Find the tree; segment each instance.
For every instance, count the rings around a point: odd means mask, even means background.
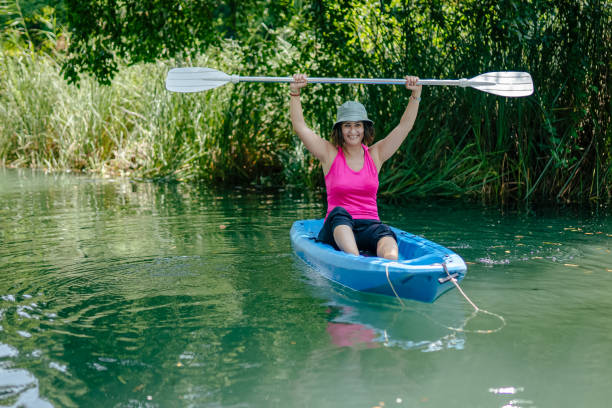
[[[63,73],[70,82],[77,82],[81,73],[92,73],[100,83],[109,83],[117,71],[120,61],[130,64],[170,58],[188,58],[202,53],[212,44],[219,44],[223,38],[239,38],[247,34],[249,29],[263,23],[270,27],[285,21],[288,1],[283,1],[270,5],[261,0],[228,0],[224,1],[206,0],[65,0],[68,24],[72,33],[68,57],[63,66]]]

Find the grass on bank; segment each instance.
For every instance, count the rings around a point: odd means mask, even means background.
[[[164,89],[166,71],[177,63],[173,61],[124,67],[110,86],[102,86],[90,79],[83,80],[79,87],[68,85],[60,75],[58,62],[49,56],[24,53],[19,55],[1,54],[1,79],[5,86],[0,93],[0,158],[6,166],[43,168],[54,170],[72,169],[104,175],[173,180],[204,181],[216,184],[305,185],[312,189],[322,184],[320,169],[291,131],[287,111],[286,86],[246,84],[229,85],[199,94],[172,94]],[[432,196],[469,196],[487,201],[498,201],[506,195],[528,197],[538,191],[549,196],[568,188],[579,167],[565,179],[558,173],[572,136],[571,131],[561,135],[543,172],[534,174],[530,161],[535,141],[530,134],[531,121],[535,120],[529,110],[538,109],[546,121],[546,112],[536,99],[507,100],[469,90],[426,89],[416,126],[401,149],[381,173],[381,196],[401,198]],[[214,66],[234,73],[240,61],[219,53],[191,63],[198,66]],[[596,168],[609,171],[592,179],[605,185],[580,185],[581,195],[609,191],[610,163],[599,163]],[[405,98],[400,94],[400,105],[386,118],[376,117],[377,122],[386,123],[378,133],[387,132],[403,109]],[[306,114],[313,127],[325,135],[316,125],[317,118],[308,115],[308,106],[318,103],[315,89],[309,89],[304,98]],[[384,98],[397,103],[398,89],[388,88]],[[454,117],[466,118],[460,124]],[[464,103],[468,96],[473,103]]]
[[[4,42],[0,50],[0,163],[9,166],[43,168],[53,170],[71,169],[105,175],[168,180],[199,181],[216,184],[290,185],[299,188],[316,188],[322,185],[321,169],[292,132],[288,117],[287,85],[275,84],[247,84],[228,85],[199,94],[171,94],[163,88],[167,70],[178,65],[211,66],[233,74],[283,76],[299,70],[305,57],[283,38],[287,33],[270,31],[247,46],[229,40],[194,61],[167,61],[123,67],[110,86],[102,86],[85,76],[78,87],[68,84],[59,74],[63,54],[55,52],[65,38],[52,34],[44,47],[21,46],[19,36]],[[415,128],[381,174],[380,196],[397,200],[436,196],[467,196],[489,202],[541,200],[610,200],[612,193],[612,135],[609,125],[609,95],[602,93],[599,111],[587,112],[594,105],[560,103],[560,96],[566,94],[568,84],[550,84],[538,73],[533,97],[517,99],[495,97],[475,90],[437,87],[425,89]],[[389,132],[398,121],[407,102],[407,92],[397,87],[334,86],[310,85],[302,96],[306,117],[312,127],[326,138],[337,105],[348,99],[362,100],[375,121],[379,137]],[[386,76],[385,63],[377,67],[365,67],[368,76]],[[313,75],[325,61],[313,61],[309,64]],[[402,67],[405,61],[395,60],[391,62]],[[594,100],[587,92],[581,100]],[[479,72],[477,65],[468,70]],[[433,57],[429,64],[437,67]]]

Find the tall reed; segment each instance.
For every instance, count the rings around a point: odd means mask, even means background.
[[[395,197],[435,194],[439,195],[466,194],[479,196],[488,201],[609,201],[612,197],[612,134],[611,130],[609,64],[612,57],[612,10],[605,1],[595,0],[549,2],[526,1],[404,2],[389,4],[359,2],[358,6],[347,9],[332,1],[322,0],[312,3],[309,16],[316,35],[315,47],[319,64],[329,76],[349,73],[354,76],[400,77],[408,73],[435,78],[468,78],[487,71],[517,70],[532,72],[536,90],[532,97],[520,99],[499,98],[471,90],[443,89],[426,89],[415,129],[388,166],[393,174],[383,176],[385,191],[394,193]],[[360,96],[374,113],[379,133],[384,134],[396,123],[405,104],[405,96],[392,90],[372,87],[363,90]]]
[[[297,169],[309,158],[292,156],[301,149],[294,144],[286,113],[287,96],[284,87],[265,86],[227,85],[211,92],[194,94],[174,94],[165,90],[164,79],[169,68],[182,64],[217,67],[228,72],[244,74],[243,69],[251,70],[264,59],[268,65],[282,66],[291,56],[291,49],[285,54],[272,53],[269,47],[261,46],[260,56],[250,54],[253,63],[245,64],[245,49],[228,40],[222,49],[212,49],[198,60],[184,62],[170,61],[124,67],[109,87],[100,85],[90,78],[84,78],[78,87],[68,84],[60,75],[58,57],[24,51],[13,56],[3,52],[0,57],[1,79],[5,85],[0,91],[0,156],[6,165],[61,169],[87,170],[107,175],[128,175],[136,177],[188,180],[206,180],[216,183],[235,183],[278,184],[283,177],[283,165],[288,168],[289,179],[299,178]]]
[[[0,57],[0,158],[6,165],[94,171],[100,174],[176,180],[202,180],[216,184],[289,185],[315,187],[322,185],[321,169],[289,128],[287,85],[230,84],[205,93],[172,95],[163,88],[167,69],[179,65],[210,66],[232,74],[283,76],[302,71],[312,76],[401,77],[408,73],[434,78],[470,77],[491,70],[526,70],[533,74],[536,91],[530,98],[512,99],[488,95],[471,89],[425,88],[416,125],[398,153],[385,166],[381,176],[381,195],[398,200],[429,196],[468,196],[492,202],[551,200],[564,201],[609,200],[612,195],[612,137],[610,121],[609,59],[612,40],[612,10],[596,0],[547,4],[486,1],[487,8],[475,1],[456,3],[399,3],[395,5],[361,2],[348,11],[332,1],[320,0],[307,7],[302,19],[294,19],[290,26],[271,29],[263,25],[251,31],[248,39],[226,40],[197,59],[122,66],[111,86],[100,86],[90,78],[83,78],[78,88],[67,84],[58,72],[63,57],[56,53],[41,53],[35,47],[3,48]],[[309,85],[302,98],[307,121],[321,136],[327,137],[334,119],[336,106],[346,100],[362,100],[375,123],[378,139],[392,130],[405,108],[408,93],[402,87]],[[571,29],[577,17],[585,22],[579,32]]]

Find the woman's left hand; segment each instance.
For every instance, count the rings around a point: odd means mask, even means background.
[[[406,79],[406,83],[405,84],[406,88],[413,91],[412,95],[419,98],[422,90],[422,85],[417,85],[419,78],[415,76],[406,76],[405,79]]]

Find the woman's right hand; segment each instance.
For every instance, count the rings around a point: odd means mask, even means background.
[[[294,82],[290,82],[290,91],[293,93],[299,93],[301,88],[305,87],[307,84],[307,75],[305,74],[294,74],[293,77]]]

